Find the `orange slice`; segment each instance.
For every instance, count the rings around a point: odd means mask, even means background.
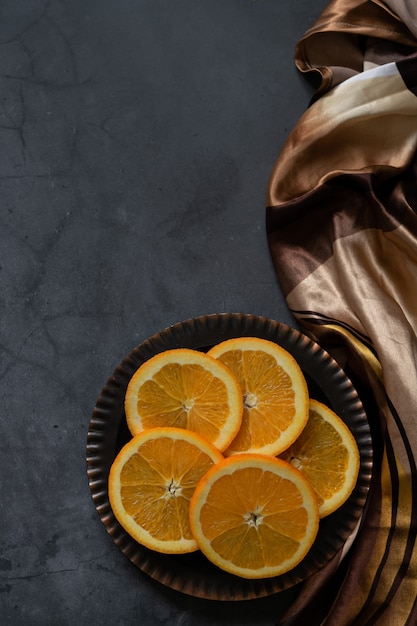
[[[197,483],[210,467],[224,458],[219,451],[211,444],[195,433],[183,429],[171,428],[155,428],[143,432],[136,436],[123,447],[112,464],[109,476],[109,500],[116,519],[137,542],[155,551],[166,553],[185,553],[197,550],[197,544],[191,532],[189,520],[189,503]]]
[[[307,480],[289,464],[276,458],[251,453],[238,455],[228,458],[212,467],[197,485],[190,504],[190,519],[192,531],[201,550],[209,560],[223,570],[244,578],[264,578],[279,575],[295,567],[304,557],[312,546],[318,531],[319,520],[317,500],[313,491]]]
[[[280,456],[302,472],[310,482],[316,494],[318,500],[320,517],[325,517],[341,506],[348,498],[352,492],[356,483],[359,471],[360,459],[358,448],[355,439],[346,424],[330,409],[323,404],[315,400],[311,400],[309,419],[305,428],[297,440]]]
[[[242,389],[244,410],[241,427],[236,437],[225,452],[226,456],[243,452],[255,452],[270,455],[277,455],[292,443],[303,429],[308,419],[308,390],[304,376],[294,357],[281,347],[270,341],[254,337],[243,337],[224,341],[213,347],[208,354],[223,362],[236,376]]]
[[[240,387],[235,377],[225,365],[204,353],[186,348],[164,351],[148,360],[135,372],[128,386],[125,398],[125,410],[127,423],[132,435],[149,428],[167,426],[179,427],[195,431],[211,442],[220,450],[224,450],[230,443],[240,428],[243,409]]]

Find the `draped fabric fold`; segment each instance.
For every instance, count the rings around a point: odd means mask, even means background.
[[[352,378],[363,400],[372,429],[375,459],[372,487],[360,528],[350,547],[314,577],[302,584],[294,604],[280,621],[280,626],[319,624],[328,626],[417,625],[417,498],[417,396],[417,5],[406,0],[333,0],[296,46],[296,65],[302,72],[315,76],[316,89],[312,102],[290,135],[275,163],[269,182],[266,219],[269,249],[286,301],[303,330],[329,352]]]

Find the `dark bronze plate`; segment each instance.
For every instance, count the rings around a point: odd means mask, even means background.
[[[178,591],[198,597],[217,600],[243,600],[263,597],[285,590],[302,581],[320,569],[342,548],[360,520],[369,489],[372,467],[372,442],[367,418],[355,388],[335,361],[315,343],[295,329],[273,320],[246,314],[219,314],[199,317],[176,324],[151,337],[133,350],[117,368],[104,387],[96,403],[89,426],[87,446],[87,467],[89,483],[94,503],[102,521],[115,543],[130,560],[153,579]],[[258,580],[246,580],[223,572],[209,562],[200,552],[184,555],[165,555],[154,552],[136,543],[116,521],[109,503],[107,485],[110,467],[118,451],[130,438],[124,414],[124,398],[127,385],[133,374],[144,361],[164,350],[182,347],[204,350],[223,340],[239,336],[255,336],[273,341],[285,348],[296,358],[306,376],[311,396],[327,404],[346,422],[354,435],[360,451],[361,465],[357,484],[349,500],[333,514],[322,520],[316,541],[303,561],[289,572],[274,578]]]

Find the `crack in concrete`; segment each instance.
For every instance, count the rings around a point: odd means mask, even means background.
[[[68,384],[66,380],[56,375],[56,372],[53,361],[50,367],[40,362],[38,362],[32,359],[22,357],[21,353],[26,343],[33,333],[33,329],[30,333],[28,333],[20,347],[21,348],[18,354],[2,345],[2,350],[9,358],[8,363],[1,373],[0,376],[0,381],[4,379],[10,370],[18,365],[26,364],[48,375],[52,381],[59,385],[63,392],[65,398],[72,401],[77,398],[77,393],[75,388],[76,384],[74,382],[74,388]],[[58,349],[54,342],[52,342],[52,347],[56,355],[58,353]]]
[[[65,568],[54,570],[49,570],[28,575],[22,576],[0,576],[0,580],[8,583],[12,582],[27,581],[45,576],[60,574],[71,572],[75,572],[79,570],[83,565],[89,564],[102,559],[106,557],[108,553],[106,553],[99,556],[88,559],[80,560],[76,567],[70,568]]]
[[[31,78],[27,77],[23,77],[11,74],[3,74],[2,77],[7,79],[20,81],[47,88],[62,89],[66,89],[70,88],[81,87],[90,83],[93,81],[93,77],[86,78],[82,81],[78,82],[58,82],[43,80],[38,80]]]
[[[39,24],[39,23],[46,15],[50,5],[51,5],[52,0],[48,0],[39,15],[30,20],[28,24],[21,29],[19,33],[15,34],[13,38],[7,39],[9,40],[0,41],[0,45],[7,45],[16,41],[20,42],[21,39],[25,33],[26,33],[34,27]]]

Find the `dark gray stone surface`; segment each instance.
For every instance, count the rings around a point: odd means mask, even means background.
[[[324,7],[324,0],[68,0],[2,0],[0,24],[0,208],[0,377],[1,381],[0,624],[26,626],[102,625],[274,625],[291,593],[244,603],[218,603],[194,599],[159,585],[134,567],[109,538],[91,499],[86,475],[85,448],[90,415],[102,386],[123,357],[148,336],[176,322],[202,314],[228,311],[260,314],[293,324],[272,269],[265,234],[265,193],[269,175],[280,148],[310,99],[311,90],[293,66],[294,44]]]

